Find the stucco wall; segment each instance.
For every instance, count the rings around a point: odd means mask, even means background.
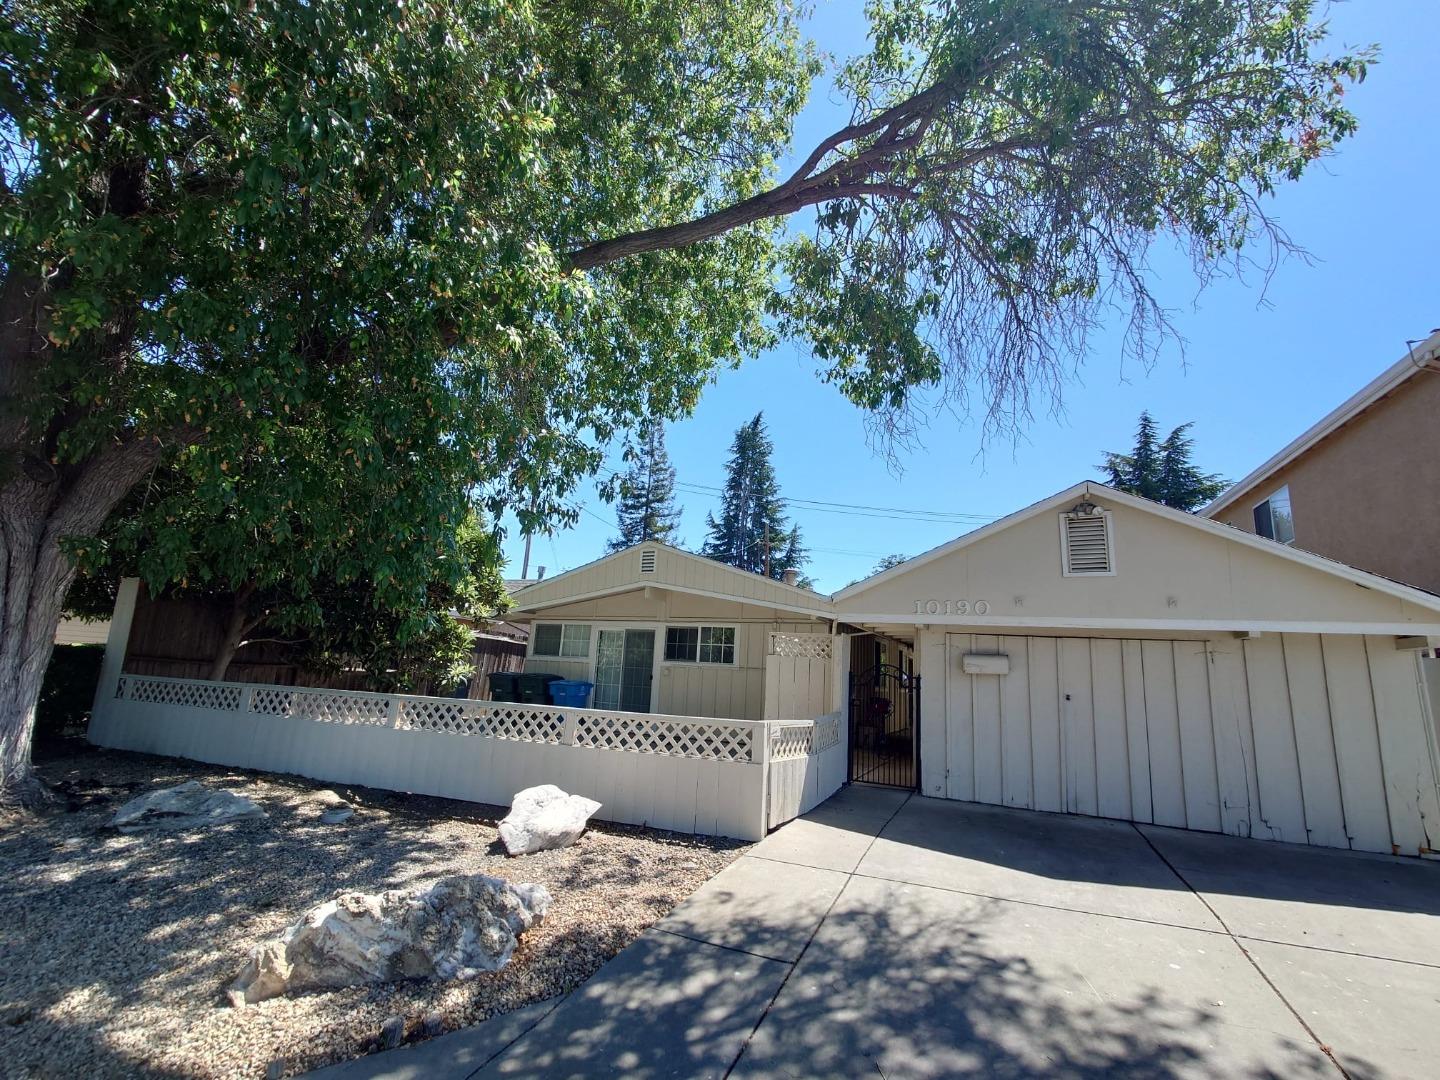
[[[1434,592],[1440,592],[1440,376],[1421,373],[1282,469],[1242,492],[1214,518],[1253,534],[1253,507],[1282,486],[1289,485],[1297,547]]]

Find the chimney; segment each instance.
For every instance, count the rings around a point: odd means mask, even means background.
[[[782,571],[782,579],[783,583],[792,586],[796,586],[799,574],[798,570],[794,568],[788,568]]]
[[[539,566],[538,568],[537,581],[543,580],[547,568],[544,566]]]

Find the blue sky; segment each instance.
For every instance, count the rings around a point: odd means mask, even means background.
[[[668,429],[668,445],[681,483],[718,488],[733,431],[762,405],[776,450],[774,460],[783,494],[795,499],[999,517],[1083,479],[1094,478],[1104,449],[1128,449],[1138,413],[1148,407],[1164,429],[1193,419],[1199,464],[1238,479],[1405,353],[1407,339],[1423,338],[1440,323],[1436,261],[1440,246],[1440,110],[1435,109],[1434,46],[1440,39],[1440,3],[1435,0],[1358,0],[1333,6],[1329,17],[1336,45],[1380,44],[1382,60],[1348,97],[1361,129],[1325,166],[1282,190],[1273,201],[1273,214],[1314,259],[1286,261],[1262,293],[1260,282],[1219,281],[1200,294],[1185,262],[1155,255],[1156,289],[1186,341],[1166,348],[1151,372],[1121,364],[1117,334],[1097,335],[1090,355],[1066,391],[1063,416],[1037,415],[1020,443],[983,443],[979,422],[945,416],[934,419],[919,450],[902,456],[899,476],[866,446],[863,415],[817,379],[806,351],[786,345],[717,377],[692,417]],[[916,554],[968,530],[969,525],[791,508],[813,553],[808,571],[826,593],[864,576],[886,553]],[[549,576],[599,557],[613,531],[613,512],[589,487],[577,495],[586,508],[574,528],[534,538],[531,570],[542,564]],[[841,59],[866,47],[858,2],[821,0],[809,30],[821,47]],[[848,118],[844,104],[820,83],[796,132],[800,152]],[[683,543],[697,548],[705,537],[705,515],[719,504],[704,494],[683,491]],[[519,575],[523,540],[512,530],[506,542],[507,575]]]

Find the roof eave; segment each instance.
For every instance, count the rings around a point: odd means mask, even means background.
[[[1397,389],[1422,370],[1438,371],[1431,364],[1440,358],[1440,332],[1436,332],[1360,390],[1305,431],[1198,512],[1199,516],[1208,518],[1231,505],[1268,476],[1284,468],[1370,407]]]

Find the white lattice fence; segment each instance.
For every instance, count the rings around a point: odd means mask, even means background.
[[[160,705],[171,705],[225,711],[235,711],[241,707],[243,692],[241,687],[229,684],[148,678],[127,676],[120,680],[117,695],[135,701]]]
[[[834,638],[828,634],[796,634],[773,632],[768,635],[768,647],[765,662],[765,719],[775,721],[805,720],[825,714],[834,707],[832,681]]]
[[[783,722],[772,725],[770,736],[770,772],[767,784],[768,797],[767,824],[773,828],[807,812],[829,797],[844,783],[846,772],[843,717],[838,711],[803,722]]]
[[[813,721],[808,723],[788,723],[775,726],[772,730],[771,739],[771,761],[774,762],[806,757],[810,754],[814,738],[815,726]]]
[[[91,719],[91,740],[97,744],[364,785],[505,805],[517,789],[548,782],[602,801],[600,818],[685,831],[757,839],[764,834],[766,755],[770,744],[768,724],[760,722],[250,684],[221,683],[124,675]]]
[[[756,760],[753,724],[720,720],[704,720],[619,713],[613,714],[585,711],[577,716],[576,745],[592,748],[664,754],[713,760],[748,763]]]
[[[392,699],[380,696],[338,691],[302,689],[284,689],[266,686],[250,690],[248,697],[248,711],[258,714],[292,717],[326,723],[388,725]]]
[[[832,659],[833,639],[829,634],[792,634],[773,631],[769,636],[769,654],[782,657],[822,660],[828,662]]]
[[[405,730],[440,732],[451,734],[553,744],[562,742],[566,725],[566,713],[557,708],[448,699],[405,698],[401,700],[398,727]]]

